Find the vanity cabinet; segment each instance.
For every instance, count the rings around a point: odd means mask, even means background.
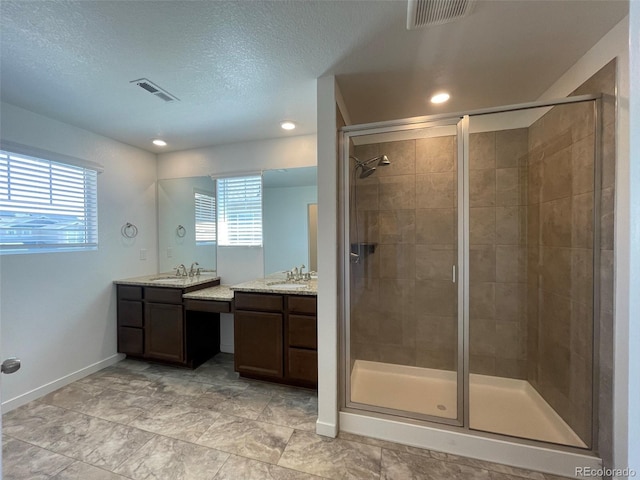
[[[302,382],[317,385],[317,296],[297,296],[289,295],[287,303],[287,331],[286,374],[288,378]]]
[[[146,320],[145,331],[145,354],[146,358],[169,361],[179,363],[184,362],[184,315],[182,301],[182,290],[146,287],[145,290],[146,298],[144,315]]]
[[[316,296],[286,295],[263,293],[235,292],[234,333],[235,369],[243,376],[309,387],[317,387],[317,351]]]
[[[278,379],[283,377],[283,317],[282,313],[236,311],[234,317],[235,355],[235,362],[236,370],[242,374],[247,374]]]
[[[142,287],[121,285],[117,287],[118,296],[117,307],[118,329],[118,351],[130,355],[142,355],[144,351],[143,318],[143,314]]]
[[[219,314],[213,313],[189,312],[185,310],[182,295],[194,288],[180,288],[122,285],[117,285],[118,352],[131,356],[194,367],[206,360],[219,351]],[[207,287],[219,284],[219,280],[203,285]]]

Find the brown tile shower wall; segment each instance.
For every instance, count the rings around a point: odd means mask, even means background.
[[[593,269],[594,133],[595,118],[593,101],[579,104],[556,106],[529,127],[528,210],[528,320],[529,334],[528,357],[528,380],[545,399],[586,443],[591,442],[592,342]]]
[[[352,358],[449,370],[455,369],[457,360],[457,287],[452,281],[452,265],[457,264],[457,184],[455,158],[455,137],[449,136],[369,145],[356,146],[353,153],[362,160],[386,153],[393,165],[378,168],[375,175],[357,180],[358,234],[360,241],[378,244],[375,253],[367,256],[357,265],[352,265]],[[521,129],[470,135],[470,176],[471,190],[470,263],[471,372],[520,378],[526,377],[526,324],[525,307],[526,209],[525,205],[527,129]],[[351,239],[356,238],[355,222],[351,223]]]
[[[359,264],[352,264],[351,319],[352,358],[440,369],[455,369],[457,358],[457,292],[451,276],[456,254],[456,202],[455,142],[452,136],[355,146],[354,153],[361,161],[385,153],[393,164],[378,168],[374,176],[356,180],[359,240],[377,244],[375,252],[362,258]],[[351,238],[356,239],[354,215],[352,215]]]
[[[528,138],[527,128],[470,134],[469,158],[470,290],[469,308],[470,330],[470,372],[474,373],[521,379],[526,378],[526,348],[527,344],[526,311],[526,184],[527,180],[526,169]]]
[[[602,171],[601,194],[594,190],[593,160],[594,156],[594,119],[592,103],[556,107],[529,128],[529,159],[528,252],[528,378],[531,383],[585,442],[591,444],[592,405],[593,315],[593,203],[598,200],[600,207],[600,251],[599,325],[600,329],[599,358],[599,450],[606,464],[611,464],[613,323],[613,210],[615,163],[615,61],[606,66],[572,94],[604,93],[602,117]]]
[[[613,282],[614,274],[614,210],[616,155],[615,133],[616,103],[616,61],[614,59],[593,76],[573,93],[575,95],[593,93],[602,93],[602,147],[601,151],[602,169],[600,208],[600,268],[599,301],[600,305],[599,318],[599,342],[596,347],[599,353],[598,424],[598,451],[606,467],[612,467],[613,398],[613,350],[614,286]]]

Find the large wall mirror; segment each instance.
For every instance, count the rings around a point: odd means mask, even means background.
[[[317,255],[314,248],[316,236],[315,232],[317,228],[317,216],[313,214],[314,208],[317,204],[317,167],[312,167],[295,168],[265,171],[263,175],[263,222],[264,268],[265,275],[288,270],[303,264],[310,270],[317,271]]]
[[[303,264],[310,270],[317,271],[316,239],[317,235],[317,167],[303,167],[264,171],[263,176],[263,227],[264,271],[265,275],[292,269]],[[183,263],[188,267],[195,260],[206,270],[217,270],[215,234],[215,216],[208,220],[207,215],[214,209],[216,187],[215,180],[208,176],[174,179],[163,179],[158,181],[158,221],[159,269],[163,272],[171,271],[176,265]]]
[[[192,261],[198,262],[201,268],[205,270],[217,270],[217,251],[215,239],[215,181],[208,176],[198,177],[158,180],[158,223],[159,271],[164,272],[170,271],[177,266],[184,263],[188,269]]]

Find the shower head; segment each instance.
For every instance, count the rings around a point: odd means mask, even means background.
[[[362,170],[360,174],[360,178],[365,178],[371,175],[375,172],[376,168],[377,167],[369,167],[365,165],[362,165],[361,168]]]
[[[386,166],[391,164],[391,162],[390,161],[386,155],[382,155],[379,160],[378,163],[379,166]]]
[[[350,158],[354,159],[356,163],[355,169],[361,168],[362,170],[359,178],[365,178],[371,175],[375,172],[376,168],[377,167],[368,165],[372,163],[377,162],[377,166],[387,166],[392,164],[386,155],[379,155],[365,161],[361,161],[357,158],[351,155]]]

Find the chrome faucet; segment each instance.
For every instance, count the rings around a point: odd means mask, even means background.
[[[287,271],[286,281],[293,281],[310,280],[310,273],[304,273],[304,268],[307,267],[303,264],[298,268],[297,266],[292,269],[293,270]]]
[[[193,277],[194,275],[199,276],[201,272],[201,270],[199,267],[199,263],[197,262],[193,262],[190,267],[190,269],[188,275],[189,277]]]
[[[176,267],[175,268],[176,272],[176,276],[179,277],[183,276],[186,277],[188,276],[185,265],[183,264],[181,264]]]

